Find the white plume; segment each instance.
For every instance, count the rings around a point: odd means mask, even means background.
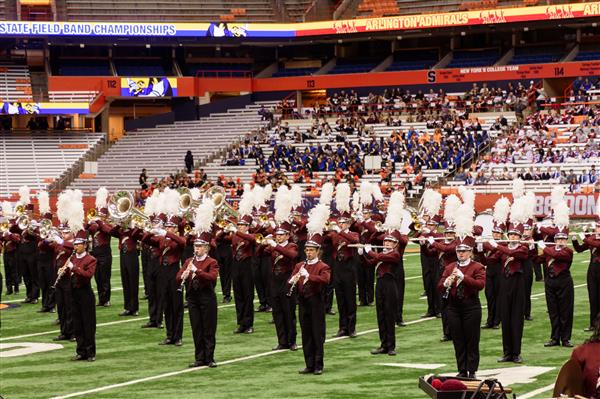
[[[384,201],[384,197],[378,184],[372,184],[372,195],[374,200],[379,201]]]
[[[244,186],[244,191],[239,203],[239,212],[240,216],[251,215],[254,204],[254,200],[253,196],[254,192],[251,187],[247,182]]]
[[[525,195],[525,200],[526,214],[528,219],[533,219],[535,215],[536,202],[536,198],[534,193],[532,191],[528,191]]]
[[[423,195],[422,210],[424,213],[430,216],[434,216],[438,214],[441,208],[443,198],[441,194],[437,191],[430,188],[425,190]]]
[[[11,203],[7,201],[3,201],[1,205],[2,207],[2,216],[7,218],[13,216],[14,211]]]
[[[352,207],[355,212],[357,212],[361,209],[360,194],[358,190],[355,190],[352,195]]]
[[[107,201],[109,194],[108,190],[104,187],[99,187],[96,193],[95,207],[98,209],[105,207],[106,207]]]
[[[19,200],[22,205],[28,205],[30,202],[30,189],[28,186],[24,185],[24,186],[19,187],[19,194],[20,200]]]
[[[456,217],[456,213],[461,204],[460,199],[456,195],[452,194],[446,198],[444,210],[444,219],[450,224],[454,223]]]
[[[557,205],[554,209],[553,221],[556,226],[560,228],[569,227],[569,221],[570,209],[565,200]]]
[[[214,217],[214,204],[212,200],[206,200],[201,203],[196,209],[194,217],[194,230],[196,233],[211,232],[212,228],[212,224]]]
[[[336,208],[338,212],[350,212],[351,208],[350,207],[350,187],[348,183],[339,183],[336,187],[336,194],[335,196]]]
[[[314,234],[318,233],[322,233],[329,218],[330,214],[330,210],[328,206],[322,203],[320,203],[311,209],[308,215],[308,221],[306,226],[309,237]]]
[[[564,186],[554,186],[551,193],[551,199],[550,203],[551,205],[551,209],[553,210],[564,200],[565,188]]]
[[[67,219],[67,223],[72,231],[76,233],[78,231],[83,229],[84,219],[84,207],[82,199],[82,192],[79,190],[72,190],[71,198],[68,205],[69,209],[69,215]]]
[[[474,222],[474,218],[475,214],[474,210],[469,203],[462,203],[458,208],[456,212],[456,216],[454,220],[454,224],[456,235],[461,238],[473,235]]]
[[[49,200],[49,195],[47,191],[46,190],[42,190],[38,192],[38,196],[39,210],[40,214],[45,214],[43,213],[51,212]]]
[[[162,208],[163,212],[168,215],[177,215],[179,212],[179,201],[180,195],[178,191],[169,188],[165,188],[163,192],[164,196],[164,200]]]
[[[513,201],[523,196],[524,195],[525,187],[525,182],[519,177],[517,177],[517,178],[513,180],[512,189]]]
[[[281,185],[278,189],[275,195],[274,205],[275,209],[274,219],[277,224],[281,223],[285,221],[289,221],[292,208],[292,195],[291,191],[285,185]]]
[[[459,193],[461,196],[463,204],[467,204],[473,208],[474,208],[475,200],[475,191],[472,189],[468,188],[465,186],[460,186],[459,189]]]
[[[387,230],[400,230],[402,226],[403,217],[405,204],[405,197],[403,193],[399,191],[395,191],[391,194],[388,206],[388,210],[387,215],[383,227]]]
[[[528,219],[526,201],[527,203],[526,197],[522,196],[514,201],[511,207],[510,212],[510,222],[514,224],[519,224],[526,223]]]
[[[362,180],[360,186],[360,201],[363,206],[367,207],[371,206],[373,199],[373,185],[370,181],[364,180]]]
[[[273,195],[273,189],[271,184],[267,184],[263,189],[263,202],[268,205],[270,203],[272,195]]]
[[[57,200],[57,217],[61,223],[66,223],[68,218],[68,203],[70,200],[70,190],[67,190],[60,193]]]
[[[260,207],[264,205],[264,188],[257,184],[251,189],[252,193],[253,205],[254,209],[258,210]]]
[[[302,189],[300,185],[296,184],[293,184],[291,190],[291,195],[292,207],[294,208],[298,207],[302,205]]]
[[[190,189],[190,194],[192,199],[196,201],[200,200],[201,192],[200,194],[200,190],[198,187],[194,187]]]
[[[329,206],[332,200],[333,196],[334,187],[332,183],[331,182],[327,182],[322,185],[321,193],[319,203],[322,204]]]
[[[497,223],[506,223],[508,220],[511,205],[509,200],[504,196],[497,200],[494,206],[493,215],[493,220]]]
[[[158,189],[155,189],[149,197],[147,197],[145,202],[144,209],[144,213],[145,215],[150,216],[160,213],[159,208],[159,197],[160,193]]]

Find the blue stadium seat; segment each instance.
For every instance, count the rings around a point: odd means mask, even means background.
[[[493,65],[499,59],[499,52],[496,48],[491,50],[469,51],[454,51],[453,58],[451,62],[447,66],[447,68],[476,67]]]
[[[108,60],[60,60],[58,67],[58,75],[65,76],[112,76]]]

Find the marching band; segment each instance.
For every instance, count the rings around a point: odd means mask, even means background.
[[[546,299],[551,326],[550,339],[544,346],[571,346],[575,286],[569,271],[574,251],[567,244],[570,236],[575,252],[591,251],[587,279],[590,308],[590,326],[600,311],[600,206],[591,232],[569,234],[569,209],[559,188],[552,191],[552,214],[542,223],[535,223],[533,194],[518,193],[521,183],[516,181],[512,205],[507,198],[500,198],[487,218],[475,216],[473,191],[465,189],[444,199],[440,193],[427,188],[418,211],[407,208],[403,192],[393,192],[386,203],[377,186],[364,181],[353,195],[349,183],[325,184],[316,205],[307,210],[299,186],[264,187],[247,185],[236,209],[227,202],[222,188],[155,191],[138,210],[130,193],[122,191],[110,195],[104,187],[97,191],[95,208],[84,214],[81,191],[67,190],[59,195],[55,214],[51,213],[47,193],[39,192],[37,214],[27,187],[20,188],[20,201],[14,209],[4,202],[0,222],[0,243],[3,253],[7,294],[18,293],[21,277],[26,285],[26,303],[37,304],[41,294],[41,312],[58,312],[60,334],[54,340],[77,340],[76,360],[95,361],[96,306],[111,307],[111,237],[118,239],[124,306],[121,316],[139,315],[140,251],[149,318],[143,328],[166,328],[166,338],[159,344],[182,346],[184,299],[187,304],[195,349],[193,367],[217,367],[214,356],[217,325],[217,298],[215,290],[219,278],[225,304],[234,299],[238,326],[234,333],[253,334],[255,289],[260,303],[257,311],[272,312],[276,341],[273,350],[298,350],[297,318],[300,326],[305,365],[300,374],[323,373],[326,314],[337,314],[332,310],[333,293],[337,304],[338,328],[335,337],[356,337],[357,301],[362,307],[375,303],[380,343],[370,354],[396,355],[396,326],[403,326],[404,277],[403,254],[410,240],[418,245],[427,304],[423,317],[441,317],[444,341],[453,340],[459,376],[474,377],[479,365],[480,328],[502,328],[503,353],[499,361],[521,363],[521,343],[525,321],[531,319],[529,299],[535,264],[543,265]],[[484,325],[479,292],[484,290],[487,306]],[[90,283],[95,277],[97,302]]]

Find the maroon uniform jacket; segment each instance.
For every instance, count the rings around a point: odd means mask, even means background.
[[[260,234],[264,237],[271,235],[273,235],[274,231],[272,227],[268,224],[262,225],[248,231],[253,235]],[[264,252],[267,245],[265,241],[265,243],[260,245],[255,245],[255,257],[265,257],[270,255],[264,253]]]
[[[488,242],[483,242],[483,251],[480,255],[482,262],[486,268],[491,265],[500,264],[502,260],[500,251],[496,251]]]
[[[481,263],[471,260],[467,266],[461,267],[458,266],[458,262],[453,262],[446,266],[439,282],[438,283],[438,291],[444,292],[448,289],[444,285],[446,278],[450,276],[454,269],[457,268],[464,274],[464,278],[457,287],[457,279],[452,283],[449,295],[454,298],[459,298],[459,291],[462,291],[461,295],[465,299],[473,298],[478,296],[478,292],[485,287],[486,274],[485,269]],[[458,290],[460,286],[462,286],[462,290]]]
[[[367,244],[373,244],[373,240],[376,235],[379,235],[379,232],[377,231],[375,222],[372,218],[361,222],[357,222],[356,225],[360,238],[360,243]]]
[[[438,240],[429,246],[438,253],[438,256],[443,267],[445,267],[452,263],[457,261],[456,248],[458,244],[458,239],[455,239],[447,243],[439,240]]]
[[[297,244],[288,242],[285,246],[278,245],[274,247],[268,245],[263,252],[270,255],[272,260],[272,271],[275,276],[278,276],[284,274],[289,274],[293,270],[298,253]]]
[[[254,234],[250,234],[244,233],[238,231],[231,236],[232,247],[232,251],[234,260],[240,262],[252,257],[253,255],[253,251],[256,242]]]
[[[299,222],[294,221],[292,224],[292,235],[291,235],[293,242],[297,243],[302,242],[306,242],[308,234],[306,227],[307,221],[303,216]]]
[[[305,298],[311,297],[320,293],[330,282],[330,270],[329,266],[320,260],[313,264],[310,264],[306,261],[297,263],[293,269],[292,276],[299,272],[300,268],[304,265],[309,274],[308,278],[301,277],[296,284],[297,291],[300,297]]]
[[[103,246],[110,245],[110,241],[111,237],[110,233],[111,231],[111,227],[100,220],[85,224],[84,228],[89,232],[92,240],[92,247],[94,248]]]
[[[600,342],[592,342],[588,343],[585,343],[575,348],[572,353],[571,358],[578,362],[582,369],[584,382],[585,396],[588,397],[595,397],[597,391],[596,386],[598,379],[600,376]]]
[[[154,235],[150,233],[145,233],[142,238],[142,242],[159,249],[160,253],[159,258],[159,262],[161,265],[165,263],[170,264],[179,263],[185,246],[187,242],[186,238],[173,233],[167,232],[165,236]]]
[[[120,252],[131,252],[137,250],[137,240],[141,238],[142,231],[138,229],[129,229],[125,230],[120,226],[113,226],[110,231],[110,235],[116,238],[118,238],[119,242],[118,247]],[[102,224],[104,222],[97,221]]]
[[[390,251],[377,253],[373,251],[371,251],[365,254],[365,258],[369,264],[375,266],[376,276],[379,278],[383,277],[386,274],[395,275],[395,270],[402,258],[400,252],[394,249]]]
[[[186,260],[183,266],[177,273],[176,280],[178,284],[182,284],[182,275],[189,265],[192,262],[197,269],[195,273],[191,273],[187,276],[186,283],[189,289],[202,289],[208,287],[215,288],[219,270],[219,266],[216,260],[210,256],[206,256],[204,260],[197,260],[194,255]]]
[[[51,251],[54,253],[55,261],[55,266],[56,270],[63,266],[73,253],[73,241],[64,241],[62,245],[52,241],[41,240],[38,245],[41,250],[47,251]]]
[[[499,251],[501,255],[501,263],[503,272],[507,276],[511,276],[517,273],[522,272],[522,266],[523,262],[527,259],[529,255],[529,250],[527,245],[519,244],[516,248],[512,249],[505,245],[498,244],[495,251]]]
[[[345,262],[350,260],[353,256],[355,252],[354,249],[347,246],[349,244],[354,244],[359,243],[359,233],[349,231],[345,232],[341,231],[339,233],[332,231],[325,235],[331,239],[333,250],[333,258],[340,262]]]
[[[74,265],[73,269],[67,271],[67,275],[71,277],[71,285],[75,288],[80,288],[88,286],[92,287],[91,286],[90,281],[93,276],[95,272],[96,266],[96,259],[92,256],[86,253],[82,258],[78,258],[74,252],[70,259],[71,263]]]
[[[426,241],[424,244],[420,244],[420,252],[421,256],[432,257],[437,256],[437,251],[429,245]],[[414,238],[426,238],[431,237],[436,238],[443,237],[443,234],[434,231],[434,232],[431,231],[427,233],[420,231],[415,234]]]
[[[546,273],[549,277],[553,278],[558,276],[562,273],[569,270],[573,259],[573,251],[571,248],[565,247],[558,249],[554,246],[547,246],[543,251],[542,255],[537,257],[538,262],[544,264],[546,269]]]
[[[2,240],[6,243],[5,245],[5,249],[3,249],[7,252],[12,252],[16,250],[17,249],[17,245],[21,240],[21,235],[19,234],[11,233],[7,233],[2,236]]]
[[[590,235],[587,235],[584,240],[582,245],[577,240],[573,240],[573,244],[576,251],[579,253],[589,249],[591,258],[590,259],[591,263],[600,263],[600,234],[594,234]]]

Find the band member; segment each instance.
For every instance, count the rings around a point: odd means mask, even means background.
[[[595,229],[595,233],[585,235],[580,233],[579,238],[584,244],[580,244],[577,238],[573,238],[574,249],[578,252],[582,252],[588,249],[590,250],[590,261],[587,273],[587,285],[590,308],[590,325],[585,331],[592,331],[592,324],[594,319],[600,315],[600,216],[596,216]]]
[[[270,312],[272,309],[270,303],[271,293],[269,292],[270,286],[271,255],[265,253],[266,243],[256,245],[253,261],[253,273],[254,283],[259,302],[258,312]],[[257,214],[258,226],[251,228],[251,234],[261,234],[263,237],[272,236],[275,224],[270,218],[269,212],[267,206],[260,206]]]
[[[145,328],[163,328],[163,308],[164,302],[161,298],[161,291],[160,293],[161,284],[160,277],[162,269],[160,259],[162,253],[160,247],[154,246],[147,243],[147,237],[143,236],[141,241],[142,245],[142,252],[146,251],[147,255],[147,273],[145,285],[147,295],[148,307],[149,321],[140,327]],[[166,215],[162,213],[152,219],[152,226],[153,230],[157,231],[162,229],[167,219]]]
[[[323,373],[324,363],[324,347],[326,327],[325,320],[325,314],[324,291],[330,279],[330,267],[318,259],[318,254],[322,241],[322,237],[318,232],[310,236],[305,245],[306,260],[295,265],[292,276],[289,282],[298,292],[299,312],[300,323],[302,334],[302,346],[306,367],[298,372],[302,374],[311,374],[319,375]]]
[[[39,228],[33,233],[37,239],[37,257],[36,255],[38,269],[39,283],[42,299],[42,307],[38,312],[42,313],[46,312],[55,313],[55,297],[54,292],[51,287],[55,279],[54,250],[43,245],[40,235]],[[52,217],[52,213],[46,212],[42,217],[43,219],[51,221]]]
[[[380,346],[370,352],[372,354],[387,354],[391,356],[396,355],[395,348],[396,344],[395,333],[398,295],[395,277],[398,265],[401,261],[401,254],[397,249],[398,243],[402,238],[401,234],[397,231],[393,231],[384,235],[383,240],[384,250],[380,253],[374,252],[369,244],[365,245],[364,250],[364,257],[374,268],[376,276],[376,308],[380,342]],[[358,254],[363,253],[363,249],[359,247]]]
[[[162,345],[169,345],[182,346],[183,318],[183,297],[182,293],[179,289],[181,285],[177,285],[176,276],[180,268],[180,261],[183,250],[186,244],[186,239],[178,234],[181,218],[178,216],[170,216],[164,225],[165,229],[159,229],[149,233],[143,234],[142,241],[154,247],[159,248],[161,254],[159,259],[160,269],[158,274],[159,290],[159,296],[164,312],[166,327],[166,338],[158,344]]]
[[[194,256],[185,260],[183,267],[177,272],[176,281],[182,288],[185,283],[187,287],[188,308],[195,348],[195,362],[191,363],[189,367],[207,366],[211,368],[218,367],[214,360],[215,340],[217,324],[217,301],[215,291],[215,286],[219,271],[219,266],[216,260],[208,256],[211,240],[211,234],[203,231],[194,241]]]
[[[110,306],[111,286],[110,282],[112,265],[112,254],[110,242],[111,237],[110,233],[112,229],[106,224],[102,223],[98,223],[98,220],[93,220],[84,225],[90,236],[90,254],[97,259],[97,264],[95,278],[98,295],[98,306],[102,306],[106,307]],[[104,218],[108,216],[108,209],[104,207],[98,210],[98,217]]]
[[[298,207],[293,209],[291,214],[293,219],[292,224],[292,235],[291,233],[292,241],[298,246],[298,256],[297,261],[299,262],[305,259],[304,246],[306,242],[307,238],[307,231],[306,226],[307,220],[302,214],[302,207]],[[292,191],[294,190],[292,187]]]
[[[526,321],[532,321],[533,319],[531,315],[531,295],[534,278],[534,268],[537,261],[537,248],[533,236],[533,228],[532,224],[526,223],[523,226],[523,235],[522,239],[529,242],[528,246],[529,254],[528,258],[524,262],[524,282],[525,290],[524,297],[525,303],[524,316]]]
[[[500,325],[500,301],[499,299],[502,269],[501,262],[501,252],[495,250],[489,247],[484,247],[484,243],[479,243],[478,246],[482,262],[485,266],[486,279],[485,284],[485,293],[487,305],[487,319],[482,328],[487,329],[498,329]],[[495,240],[501,240],[506,229],[505,224],[494,221],[492,232],[492,238]]]
[[[523,225],[513,222],[509,225],[508,234],[509,245],[499,244],[493,239],[484,244],[484,250],[495,250],[500,252],[502,271],[500,290],[500,301],[503,347],[504,356],[497,361],[521,363],[521,344],[523,332],[525,303],[524,298],[524,282],[522,265],[529,255],[528,247],[519,243],[523,233]]]
[[[438,290],[448,299],[446,308],[449,326],[454,346],[458,369],[460,377],[474,378],[479,365],[479,351],[480,331],[479,326],[481,322],[482,311],[478,293],[484,288],[486,279],[484,266],[471,259],[475,242],[474,237],[466,236],[456,245],[457,261],[445,267],[443,274],[438,284]],[[460,223],[457,219],[457,229],[461,228]]]
[[[141,231],[136,228],[126,228],[119,225],[111,226],[101,220],[97,220],[96,222],[102,231],[109,231],[110,235],[118,239],[119,244],[121,281],[123,286],[124,310],[118,315],[123,316],[137,316],[139,313],[139,261],[137,245],[137,241],[141,236]]]
[[[72,310],[73,330],[77,343],[76,356],[71,359],[76,361],[80,360],[95,361],[96,351],[95,337],[96,327],[96,320],[95,299],[91,284],[91,279],[95,273],[96,263],[96,259],[86,252],[86,247],[87,239],[85,231],[80,230],[75,237],[73,242],[74,252],[65,265],[67,269],[65,277],[68,279],[71,285],[72,300],[71,304]]]
[[[581,368],[581,372],[583,383],[583,389],[582,393],[587,397],[592,398],[597,397],[600,390],[598,383],[600,376],[600,314],[592,324],[592,334],[590,338],[584,341],[584,343],[574,349],[571,355],[571,359],[575,360]]]
[[[3,260],[5,273],[5,282],[7,290],[7,295],[15,294],[19,294],[19,282],[20,278],[17,257],[17,248],[20,240],[20,236],[18,233],[18,229],[14,224],[14,220],[12,220],[13,225],[9,227],[9,230],[0,236],[0,241],[4,242]]]
[[[276,329],[278,341],[278,345],[273,348],[273,350],[289,349],[293,350],[297,350],[296,339],[296,316],[295,312],[296,300],[295,296],[288,295],[289,292],[287,283],[290,277],[298,256],[298,250],[296,244],[289,242],[290,235],[292,227],[289,222],[283,222],[275,229],[275,239],[270,239],[267,241],[268,245],[264,251],[271,256],[272,262],[271,286],[270,287],[272,311]]]
[[[427,312],[421,317],[441,317],[441,300],[436,287],[441,273],[440,268],[440,260],[435,250],[425,241],[420,241],[420,256],[426,295],[427,295]],[[414,237],[427,239],[429,237],[437,238],[443,236],[437,230],[440,219],[438,214],[432,216],[428,216],[424,226]]]
[[[227,303],[231,302],[231,276],[233,257],[232,259],[231,238],[230,233],[225,232],[215,224],[214,227],[214,235],[216,243],[215,254],[216,259],[220,267],[219,272],[220,281],[223,298],[223,303]]]
[[[365,257],[361,257],[357,263],[357,277],[359,302],[360,306],[367,306],[372,304],[375,298],[374,287],[375,280],[374,265],[368,261]],[[368,207],[364,207],[362,211],[361,220],[356,220],[353,226],[359,234],[361,244],[376,244],[372,241],[373,237],[381,234],[377,230],[375,221],[371,218],[372,214],[372,210]]]
[[[21,236],[18,246],[18,255],[17,257],[21,274],[26,287],[26,298],[23,303],[37,304],[39,296],[39,281],[36,258],[37,252],[37,245],[36,236],[28,229],[23,230],[17,226],[18,232]],[[33,204],[29,204],[25,206],[25,214],[29,219],[31,224],[33,220]]]

